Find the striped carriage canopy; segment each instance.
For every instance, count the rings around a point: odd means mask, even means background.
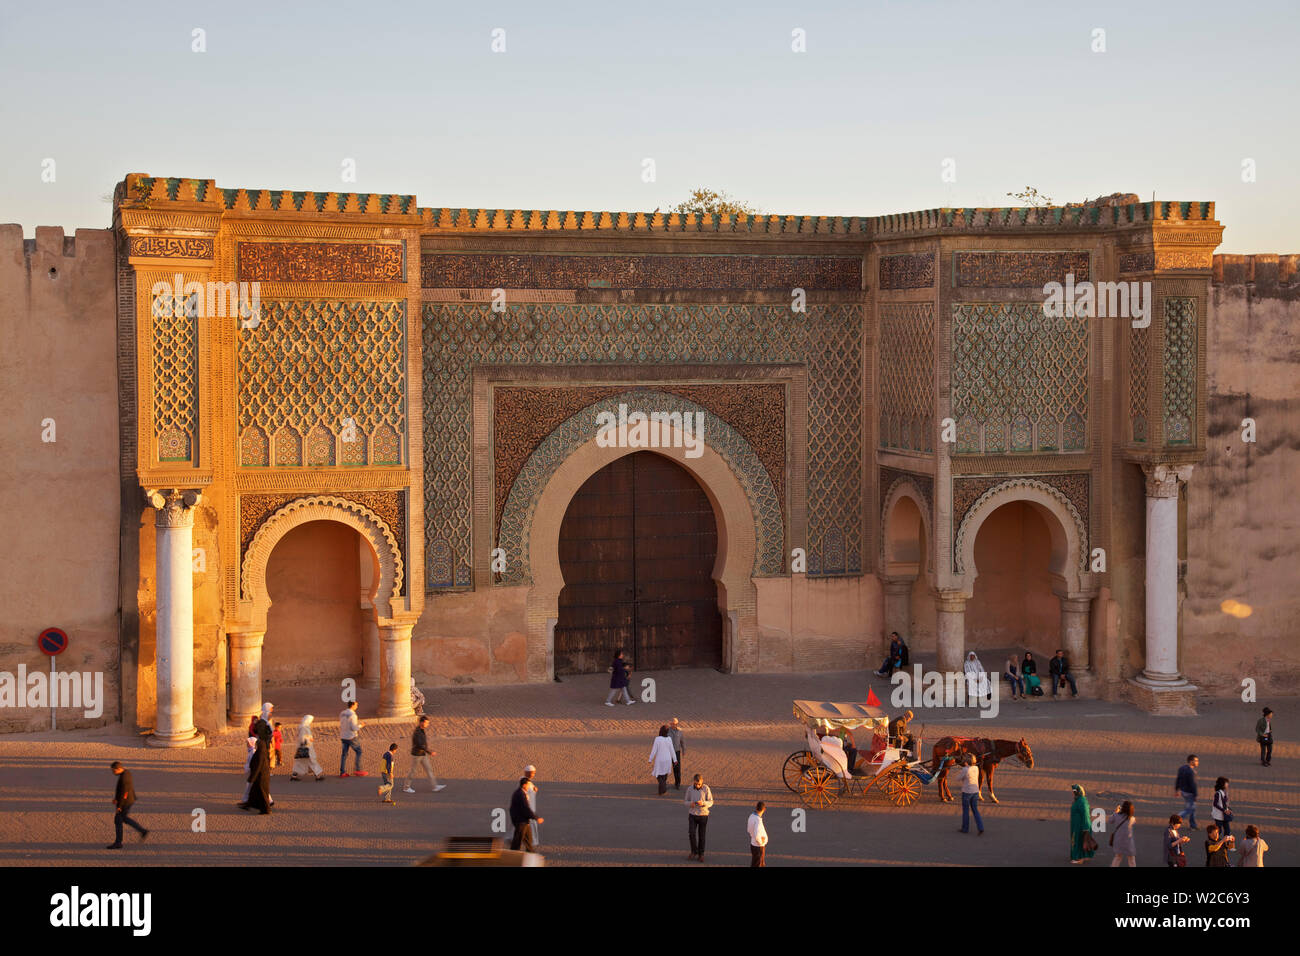
[[[866,727],[883,734],[886,730],[889,718],[881,708],[854,702],[830,702],[806,700],[794,700],[793,705],[794,716],[807,726],[817,728],[846,728],[852,730]]]

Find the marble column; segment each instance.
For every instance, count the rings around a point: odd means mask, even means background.
[[[936,590],[938,671],[963,673],[965,655],[964,636],[964,615],[966,596],[960,591]]]
[[[897,631],[905,641],[910,643],[911,597],[915,578],[899,578],[883,577],[882,581],[884,596],[884,626],[885,630],[882,654],[887,651],[891,633]],[[879,666],[873,661],[873,666]]]
[[[1062,646],[1066,653],[1072,672],[1080,675],[1090,671],[1090,619],[1091,597],[1060,597]]]
[[[1188,684],[1178,668],[1178,601],[1177,580],[1178,558],[1178,499],[1180,482],[1185,482],[1191,477],[1192,465],[1157,465],[1143,467],[1146,474],[1146,667],[1137,682],[1162,689],[1175,689]]]
[[[264,632],[245,632],[230,634],[231,704],[229,715],[230,722],[245,727],[252,716],[260,713],[262,704],[262,653]]]
[[[154,733],[147,740],[148,745],[160,747],[202,746],[206,741],[193,724],[193,569],[192,560],[194,509],[202,498],[197,490],[170,489],[149,492],[148,501],[156,509],[156,712]]]
[[[389,623],[378,626],[381,651],[381,668],[380,699],[378,713],[380,717],[409,716],[414,713],[410,692],[411,670],[411,638],[413,623]]]

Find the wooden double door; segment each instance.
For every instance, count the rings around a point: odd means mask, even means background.
[[[638,452],[622,457],[592,476],[573,497],[560,528],[559,557],[564,580],[554,641],[556,675],[604,672],[620,648],[626,661],[638,671],[693,667],[721,667],[722,625],[713,573],[717,552],[717,528],[711,503],[692,475],[675,462],[652,452]]]

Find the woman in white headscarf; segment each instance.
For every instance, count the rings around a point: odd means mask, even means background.
[[[290,781],[297,781],[307,774],[314,774],[316,781],[324,780],[323,768],[319,765],[314,748],[314,736],[312,730],[312,723],[315,718],[311,715],[306,715],[303,719],[298,731],[296,746]]]
[[[964,666],[968,699],[982,699],[989,696],[990,692],[987,674],[974,651],[970,651]]]

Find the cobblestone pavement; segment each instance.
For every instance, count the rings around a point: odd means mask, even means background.
[[[781,764],[803,738],[791,714],[791,699],[862,700],[869,679],[890,710],[882,681],[863,672],[750,676],[685,671],[656,674],[656,702],[606,708],[603,674],[548,685],[428,692],[441,794],[417,782],[417,794],[395,793],[398,807],[382,806],[376,792],[380,755],[390,742],[399,743],[399,770],[406,773],[410,720],[370,721],[363,731],[364,765],[371,777],[290,783],[283,767],[272,777],[278,812],[268,817],[243,814],[233,806],[243,789],[241,732],[216,734],[203,750],[151,750],[120,728],[0,737],[0,863],[7,865],[406,865],[424,858],[447,836],[490,833],[493,809],[505,808],[524,764],[537,764],[547,865],[687,865],[686,812],[678,791],[659,797],[646,760],[654,732],[671,716],[681,717],[687,738],[683,774],[704,773],[718,800],[709,827],[708,864],[747,865],[745,822],[756,799],[768,802],[769,865],[884,864],[973,865],[1064,865],[1071,782],[1085,785],[1094,806],[1110,811],[1122,799],[1134,799],[1139,812],[1139,864],[1159,865],[1162,822],[1182,804],[1173,794],[1174,773],[1189,751],[1201,756],[1201,821],[1209,819],[1209,796],[1216,775],[1230,777],[1237,835],[1254,822],[1270,845],[1266,865],[1294,865],[1300,845],[1300,745],[1286,741],[1289,715],[1300,713],[1300,699],[1272,700],[1282,738],[1270,768],[1260,767],[1252,729],[1261,704],[1203,701],[1199,718],[1154,718],[1118,702],[1081,699],[1004,701],[997,719],[978,719],[976,710],[917,711],[927,744],[948,732],[1028,739],[1037,760],[1032,771],[1009,759],[997,773],[999,804],[981,803],[988,831],[983,838],[957,833],[961,809],[939,803],[932,785],[911,808],[895,808],[878,795],[844,798],[833,809],[806,811],[806,830],[795,832],[799,803],[780,781]],[[332,688],[295,688],[279,693],[277,715],[285,722],[285,754],[293,751],[294,710],[317,712],[317,750],[328,773],[338,772],[337,691]],[[131,767],[140,798],[133,815],[153,831],[145,844],[128,832],[124,850],[109,854],[113,758]],[[206,831],[193,832],[195,809],[206,811]],[[1110,863],[1104,836],[1094,867]],[[1203,860],[1197,832],[1190,863]]]

